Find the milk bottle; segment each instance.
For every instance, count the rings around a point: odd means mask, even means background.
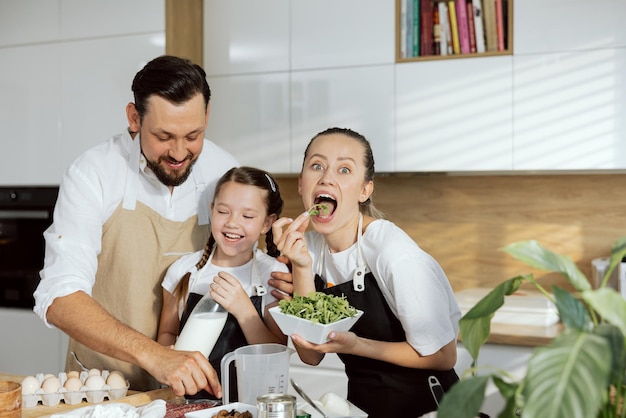
[[[208,292],[197,304],[192,311],[179,336],[175,344],[174,349],[184,351],[198,351],[202,352],[204,356],[208,358],[227,320],[228,312],[212,298]]]

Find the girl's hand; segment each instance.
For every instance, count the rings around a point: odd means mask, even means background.
[[[215,276],[211,285],[211,297],[236,318],[238,318],[251,309],[255,310],[251,302],[247,293],[237,278],[225,272],[220,272]]]
[[[278,248],[290,261],[293,267],[304,267],[310,265],[312,261],[305,242],[304,233],[309,225],[310,219],[308,212],[304,212],[294,220],[287,218],[281,218],[274,222],[272,226],[274,241]]]

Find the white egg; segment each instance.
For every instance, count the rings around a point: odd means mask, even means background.
[[[103,377],[99,375],[92,375],[87,378],[85,382],[85,387],[86,385],[88,389],[93,390],[100,390],[105,385],[105,381]]]
[[[75,371],[71,371],[67,372],[67,375],[68,379],[73,377],[77,378],[81,377],[80,376],[79,372],[74,370]]]
[[[120,373],[113,372],[107,377],[106,384],[108,385],[113,389],[119,389],[126,388],[127,384],[124,378]]]
[[[61,383],[58,377],[55,376],[51,376],[43,380],[41,387],[43,389],[44,393],[54,393],[58,391],[61,387]]]
[[[64,385],[68,392],[79,392],[82,386],[82,381],[77,377],[69,377],[66,381]]]
[[[88,371],[88,376],[101,375],[101,371],[100,370],[96,368],[93,368]]]
[[[345,416],[350,416],[350,407],[347,401],[338,395],[334,393],[328,392],[323,395],[320,399],[320,403],[321,402],[325,411],[332,415]]]
[[[21,383],[22,387],[22,394],[25,395],[29,395],[35,393],[36,390],[40,389],[40,383],[38,379],[36,377],[32,376],[28,376],[23,379]]]

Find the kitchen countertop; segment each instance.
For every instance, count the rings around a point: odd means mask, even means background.
[[[550,344],[564,329],[563,325],[560,323],[548,326],[538,326],[518,325],[491,323],[491,333],[486,343],[525,346],[545,346]]]
[[[113,402],[120,402],[129,404],[135,406],[140,406],[145,405],[157,399],[169,400],[177,398],[169,388],[159,389],[146,392],[129,391],[126,397],[119,399]],[[62,402],[55,406],[45,406],[40,404],[31,408],[22,408],[22,418],[47,417],[53,414],[66,412],[75,409],[87,406],[94,405],[86,402],[74,405],[67,405]],[[21,382],[25,376],[18,375],[0,373],[0,380],[9,380]],[[104,401],[105,404],[110,401]]]

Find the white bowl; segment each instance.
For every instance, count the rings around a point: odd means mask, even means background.
[[[317,344],[321,344],[327,342],[328,338],[328,334],[332,331],[343,332],[349,331],[362,315],[364,311],[358,310],[355,316],[347,318],[328,324],[323,324],[315,323],[309,320],[297,317],[293,315],[285,314],[280,311],[280,307],[277,306],[269,309],[269,311],[280,328],[285,335],[289,335],[296,334],[310,342]]]

